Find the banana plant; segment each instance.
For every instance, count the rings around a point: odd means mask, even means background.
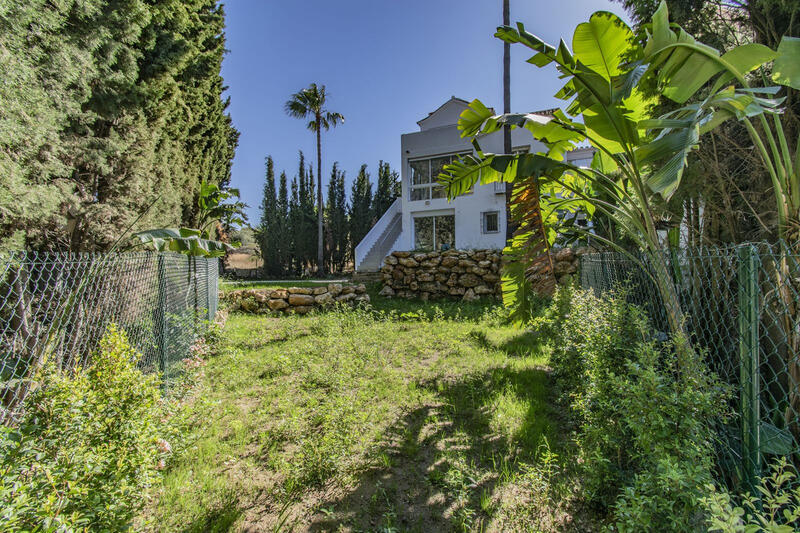
[[[235,246],[220,241],[204,238],[202,230],[190,228],[158,228],[134,233],[133,237],[138,239],[141,244],[150,245],[157,251],[171,251],[193,256],[216,257],[224,256],[227,251],[235,249]]]
[[[557,110],[549,121],[535,114],[515,114],[495,115],[479,101],[473,101],[458,120],[462,137],[477,137],[494,132],[506,125],[527,130],[547,148],[542,153],[509,155],[483,153],[475,138],[476,155],[466,157],[445,168],[439,178],[452,198],[476,183],[511,182],[516,190],[533,190],[533,196],[548,197],[548,203],[604,213],[619,226],[627,229],[634,241],[648,254],[655,267],[655,280],[667,308],[671,326],[676,331],[681,329],[679,301],[659,249],[657,229],[659,213],[650,181],[652,163],[676,144],[674,136],[652,145],[655,140],[638,127],[640,121],[652,118],[648,110],[654,102],[640,90],[639,83],[647,69],[641,62],[643,51],[635,42],[632,30],[617,16],[607,12],[598,12],[574,31],[571,49],[563,40],[555,47],[526,31],[523,24],[499,27],[495,36],[504,41],[525,46],[535,52],[528,62],[539,68],[554,64],[566,82],[556,97],[567,102],[566,108]],[[530,283],[543,272],[530,257],[549,250],[554,238],[553,230],[529,228],[512,240],[511,249],[520,246],[529,250],[528,267],[523,272]],[[589,168],[578,167],[564,160],[564,153],[588,141],[597,151]],[[696,140],[684,137],[678,145],[684,155],[692,148]],[[541,212],[530,219],[545,222],[548,218]],[[551,195],[536,194],[537,190],[550,189]],[[661,194],[668,195],[670,190],[663,188]],[[680,180],[680,171],[671,178]]]
[[[783,419],[796,435],[800,434],[800,364],[794,355],[800,352],[800,334],[796,327],[800,310],[796,295],[800,287],[796,281],[800,275],[796,257],[800,252],[800,138],[788,140],[781,115],[775,105],[783,100],[775,97],[783,86],[800,89],[800,39],[784,36],[776,51],[759,44],[743,45],[723,54],[696,41],[678,26],[670,25],[666,6],[661,4],[649,26],[644,58],[657,68],[657,82],[664,96],[682,105],[654,127],[682,127],[680,123],[700,113],[708,117],[708,128],[734,118],[743,122],[771,180],[777,215],[776,234],[781,244],[778,258],[774,266],[765,263],[765,268],[773,278],[781,308],[778,312],[787,355],[786,364],[792,380]],[[766,76],[768,62],[772,62],[770,80]],[[753,86],[753,82],[762,82],[761,86]],[[783,339],[776,339],[777,346]]]
[[[589,205],[621,227],[643,253],[644,259],[599,236],[593,237],[621,251],[645,269],[645,261],[652,267],[651,275],[661,296],[672,332],[683,333],[683,322],[678,296],[657,229],[665,204],[679,187],[690,152],[697,147],[701,135],[729,118],[747,119],[779,114],[781,101],[775,88],[734,87],[730,80],[743,81],[745,74],[771,61],[786,61],[784,54],[759,45],[743,45],[723,55],[696,41],[680,29],[669,27],[666,4],[662,2],[652,24],[652,35],[646,46],[639,45],[628,25],[613,13],[599,11],[575,29],[571,48],[562,39],[556,47],[526,31],[523,24],[499,27],[495,36],[504,41],[525,46],[535,52],[527,61],[539,68],[554,64],[566,83],[554,96],[566,102],[564,110],[557,110],[549,122],[534,114],[494,114],[477,100],[460,116],[459,127],[463,137],[476,137],[496,131],[505,125],[526,129],[547,147],[545,152],[534,154],[503,155],[483,153],[475,138],[476,155],[466,157],[445,168],[439,178],[452,198],[477,182],[506,181],[525,188],[549,186],[557,191],[556,197],[575,206]],[[658,118],[652,115],[657,96],[642,89],[645,81],[655,78],[663,95],[677,98],[706,86],[716,73],[719,77],[705,99]],[[597,150],[589,168],[579,168],[564,161],[564,153],[587,141]],[[715,58],[734,70],[732,76],[699,67],[686,59],[693,56]],[[532,231],[524,245],[532,250],[545,249],[552,240],[553,231]],[[542,235],[551,235],[549,243],[534,243]],[[692,50],[682,56],[676,50]],[[541,214],[533,218],[546,221]],[[683,68],[677,76],[676,65]],[[532,270],[524,271],[530,279]]]
[[[199,229],[191,228],[160,228],[141,231],[132,235],[140,244],[150,245],[157,251],[171,251],[193,256],[220,257],[239,246],[239,243],[230,244],[211,239],[211,230],[218,224],[243,224],[248,220],[243,210],[248,206],[239,200],[239,189],[224,189],[215,184],[202,181],[198,202],[199,212],[198,219]],[[234,202],[226,202],[233,198],[237,198]]]

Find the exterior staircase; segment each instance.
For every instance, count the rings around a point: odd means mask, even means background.
[[[392,250],[395,243],[402,232],[402,223],[401,200],[398,198],[356,247],[355,260],[355,269],[357,273],[376,272],[380,270],[384,259]]]

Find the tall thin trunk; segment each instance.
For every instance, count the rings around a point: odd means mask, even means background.
[[[504,41],[503,66],[503,112],[507,114],[511,112],[510,95],[510,44]],[[507,223],[506,234],[506,238],[510,239],[513,232],[513,228],[510,213],[510,208],[512,196],[512,188],[511,184],[506,184],[505,197],[506,195],[506,217]],[[512,151],[511,134],[510,126],[505,125],[503,129],[504,143],[504,153],[509,155]],[[503,0],[503,25],[507,26],[510,25],[510,13],[509,0]]]
[[[316,115],[317,127],[317,161],[318,165],[317,180],[318,227],[317,270],[318,274],[325,274],[323,247],[323,207],[322,203],[321,160],[321,117],[319,113]]]

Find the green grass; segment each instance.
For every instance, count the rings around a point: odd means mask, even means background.
[[[554,456],[564,448],[554,420],[557,414],[551,405],[545,353],[528,334],[503,324],[501,311],[490,304],[425,304],[374,297],[375,311],[358,310],[275,318],[234,314],[229,318],[221,353],[208,362],[187,450],[174,460],[165,477],[165,483],[144,519],[157,531],[243,531],[304,530],[385,531],[522,530],[540,529],[567,516],[553,497]]]
[[[319,287],[335,281],[333,280],[292,280],[260,281],[251,282],[243,281],[232,281],[220,280],[219,287],[223,290],[245,289],[278,288],[301,287]]]

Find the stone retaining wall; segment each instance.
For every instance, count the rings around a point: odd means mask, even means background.
[[[444,298],[472,301],[484,297],[499,297],[501,293],[501,265],[502,259],[500,250],[449,250],[442,252],[419,253],[404,251],[395,251],[385,258],[384,265],[381,270],[383,287],[379,294],[386,297],[417,298],[424,300]],[[568,284],[578,269],[579,257],[589,249],[580,249],[565,248],[553,251],[552,256],[555,275],[559,284]]]
[[[290,313],[305,314],[316,308],[330,307],[337,303],[354,306],[360,303],[369,303],[370,299],[363,284],[355,285],[334,283],[317,287],[303,287],[248,289],[240,289],[221,293],[220,298],[227,303],[230,311],[238,311],[261,314],[276,313]]]
[[[460,299],[468,302],[483,297],[500,296],[500,271],[501,253],[497,250],[448,250],[440,252],[417,253],[397,250],[385,258],[385,263],[381,270],[384,286],[380,293],[383,297],[418,298],[424,300],[441,298]]]

